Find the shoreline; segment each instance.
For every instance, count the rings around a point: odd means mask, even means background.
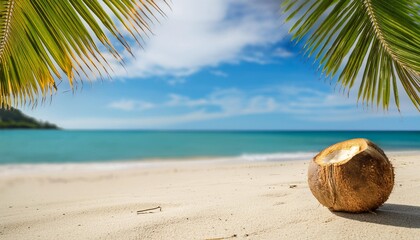
[[[171,167],[183,167],[198,166],[208,164],[239,164],[254,163],[299,162],[309,162],[317,153],[298,153],[308,156],[307,158],[300,157],[295,159],[286,159],[286,158],[262,160],[248,159],[242,155],[243,156],[229,157],[203,157],[181,158],[155,159],[133,160],[112,161],[100,162],[64,163],[22,163],[0,164],[0,177],[47,174],[70,173],[110,172],[111,171],[121,171],[133,169],[147,169]],[[386,153],[389,158],[401,156],[407,156],[420,155],[420,151],[390,151]],[[268,155],[278,155],[277,153],[275,154],[265,154]],[[286,156],[290,156],[289,152]]]
[[[0,164],[0,177],[15,176],[28,174],[31,175],[49,173],[53,174],[58,173],[79,173],[121,171],[132,169],[146,169],[172,167],[176,167],[212,164],[234,164],[257,163],[296,162],[306,162],[311,160],[317,153],[307,152],[298,152],[298,157],[294,158],[289,157],[294,153],[286,153],[283,156],[281,153],[265,154],[253,154],[237,156],[215,157],[201,157],[179,158],[163,158],[135,160],[107,161],[102,162],[98,161],[75,163],[12,163]],[[420,155],[420,150],[411,150],[407,151],[388,151],[386,153],[389,158],[401,156],[405,156]],[[258,157],[254,158],[247,156],[263,156],[260,158]],[[264,157],[269,155],[269,158]]]

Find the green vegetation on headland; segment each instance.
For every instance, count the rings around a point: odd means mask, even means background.
[[[53,124],[46,122],[42,122],[38,121],[35,119],[28,116],[27,116],[17,109],[11,108],[13,109],[8,110],[4,109],[0,109],[0,129],[58,129],[58,127],[54,124]]]

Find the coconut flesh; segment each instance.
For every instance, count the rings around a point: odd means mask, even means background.
[[[349,149],[342,149],[336,150],[329,154],[325,156],[322,160],[323,163],[325,164],[332,163],[338,163],[346,160],[349,159],[359,152],[359,146],[353,146]]]
[[[392,165],[382,150],[377,146],[368,140],[364,139],[353,139],[332,145],[319,153],[310,163],[308,173],[308,183],[311,191],[319,202],[333,211],[360,212],[373,211],[385,202],[388,198],[392,190],[394,183],[394,173]]]

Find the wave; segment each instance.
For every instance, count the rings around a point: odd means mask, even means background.
[[[278,153],[258,154],[244,154],[239,157],[241,160],[252,161],[274,161],[295,160],[308,160],[313,158],[316,154],[315,152],[288,152],[286,153]]]

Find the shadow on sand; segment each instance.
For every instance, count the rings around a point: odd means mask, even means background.
[[[409,228],[420,228],[420,206],[415,206],[395,204],[385,204],[372,213],[352,214],[348,213],[338,212],[333,212],[338,216],[346,218],[363,222],[367,222],[385,225],[389,225],[393,226]]]

